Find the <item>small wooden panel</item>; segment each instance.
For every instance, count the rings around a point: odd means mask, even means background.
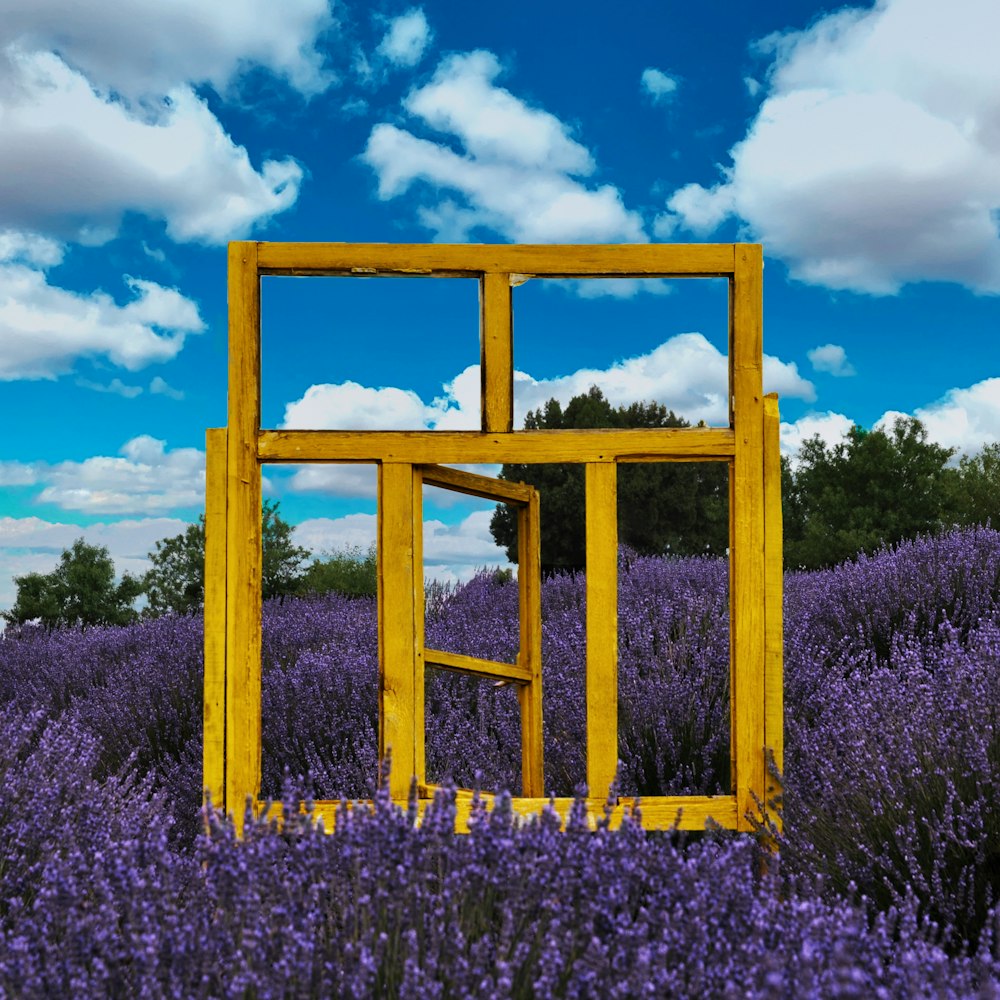
[[[753,829],[747,814],[757,813],[754,796],[763,799],[765,788],[764,743],[764,538],[762,340],[761,319],[762,287],[762,257],[759,245],[737,246],[736,272],[731,286],[733,327],[732,333],[734,425],[736,429],[732,517],[736,542],[731,561],[731,583],[735,596],[732,624],[732,653],[735,664],[732,693],[736,716],[734,730],[738,829],[746,831]]]
[[[423,482],[428,485],[440,487],[445,489],[494,501],[501,501],[515,505],[527,505],[533,495],[537,497],[537,493],[533,488],[522,483],[509,481],[436,465],[432,466],[421,466]]]
[[[520,684],[527,684],[532,680],[531,670],[520,664],[511,664],[426,648],[423,659],[426,665],[485,678],[508,681]]]
[[[734,244],[725,244],[533,245],[473,244],[402,244],[282,243],[262,242],[257,246],[260,274],[318,275],[409,274],[432,276],[478,275],[490,272],[553,277],[609,276],[728,276],[734,272]]]
[[[642,828],[649,830],[671,830],[703,831],[710,822],[731,830],[736,824],[735,798],[731,796],[659,796],[637,799],[621,796],[607,815],[610,829],[619,829],[626,815],[638,807]],[[568,797],[516,797],[511,799],[512,811],[526,822],[534,821],[546,809],[553,809],[565,825],[575,800]],[[320,800],[313,803],[313,820],[322,820],[326,833],[335,830],[340,801]],[[467,792],[456,795],[456,832],[469,833],[469,820],[472,813],[473,796]],[[586,800],[589,827],[594,830],[605,817],[605,799],[591,797]],[[258,801],[255,811],[257,815],[279,818],[282,804]],[[423,817],[431,803],[431,798],[422,798],[417,801],[418,819]],[[479,798],[491,808],[495,801],[495,796],[483,793]],[[348,803],[348,808],[372,808],[368,801]],[[408,804],[407,798],[394,799],[396,805],[405,810]],[[304,803],[299,807],[303,813],[307,811]]]
[[[489,434],[461,431],[374,431],[262,430],[259,435],[258,450],[261,463],[287,463],[355,461],[362,462],[404,462],[414,464],[580,463],[618,461],[697,460],[733,458],[736,437],[730,428],[663,428],[659,429],[584,429],[516,431],[510,434]]]
[[[261,766],[261,476],[256,453],[256,438],[260,420],[260,304],[255,242],[229,245],[229,394],[227,440],[227,501],[226,618],[227,624],[226,687],[226,809],[233,814],[238,829],[242,825],[245,799],[259,795]]]
[[[771,751],[778,770],[783,770],[783,567],[779,405],[777,394],[767,394],[764,404],[765,577],[765,728],[764,743]],[[767,791],[769,799],[779,791],[769,775]],[[772,817],[780,828],[781,818],[778,812]]]
[[[206,431],[206,494],[205,517],[204,622],[203,792],[217,810],[226,811],[225,788],[226,634],[226,429],[213,428]]]
[[[518,511],[518,570],[520,641],[519,662],[529,673],[530,683],[518,689],[521,713],[522,741],[522,793],[527,797],[538,797],[544,794],[542,660],[541,603],[540,522],[539,494],[532,488],[532,498],[528,505]]]
[[[586,520],[586,658],[587,784],[592,796],[606,796],[617,772],[618,758],[617,710],[618,698],[617,659],[618,632],[617,615],[617,470],[614,463],[591,463],[586,466],[585,486]]]
[[[481,392],[481,431],[489,433],[504,433],[513,431],[513,349],[510,274],[490,272],[483,275],[480,286]]]
[[[378,519],[378,606],[380,672],[380,701],[379,760],[391,751],[390,791],[393,797],[405,798],[417,766],[414,743],[416,730],[415,641],[416,618],[414,577],[416,524],[420,523],[415,507],[419,502],[414,486],[413,469],[409,464],[383,464],[379,471]]]

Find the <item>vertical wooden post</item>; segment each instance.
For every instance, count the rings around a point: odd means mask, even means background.
[[[520,643],[518,662],[532,671],[530,684],[518,686],[522,734],[522,795],[534,798],[544,796],[543,727],[542,698],[540,551],[540,517],[538,492],[533,490],[531,499],[527,506],[518,508],[518,564]]]
[[[735,705],[735,742],[737,829],[747,831],[753,828],[746,815],[757,812],[753,797],[765,798],[764,733],[764,534],[762,340],[762,257],[760,245],[740,244],[735,247],[736,259],[730,294],[732,298],[731,360],[733,375],[732,395],[736,435],[734,460],[733,517],[736,544],[731,560],[732,577],[730,584],[736,593],[731,624],[731,654],[735,657],[733,698]]]
[[[391,750],[390,792],[393,798],[406,799],[411,780],[417,772],[415,748],[416,740],[415,637],[416,633],[415,582],[414,566],[418,543],[414,526],[420,523],[419,505],[415,498],[413,466],[407,463],[383,463],[379,469],[378,521],[378,606],[380,673],[380,712],[379,761]]]
[[[618,757],[617,709],[618,701],[617,658],[617,467],[613,461],[586,464],[585,497],[586,538],[586,680],[587,742],[587,783],[590,797],[606,796],[617,771]]]
[[[764,399],[764,432],[765,556],[765,744],[771,751],[778,769],[783,770],[783,566],[779,407],[777,394],[768,394]],[[772,798],[780,789],[768,775],[767,796]],[[772,814],[773,821],[781,828],[781,812]]]
[[[257,439],[260,426],[260,296],[256,242],[230,242],[228,256],[229,338],[229,394],[227,438],[227,516],[226,603],[227,639],[226,662],[226,808],[233,814],[237,830],[241,833],[246,797],[260,797],[261,749],[261,477],[257,454]]]
[[[413,566],[412,587],[413,613],[414,737],[414,756],[413,773],[420,784],[426,783],[425,743],[426,739],[425,706],[425,589],[424,578],[422,502],[423,496],[423,470],[415,466],[413,470],[413,498],[411,510],[413,541]]]
[[[226,428],[213,428],[206,431],[206,494],[205,517],[204,622],[203,781],[203,794],[216,810],[226,811],[225,784],[226,636]]]
[[[480,293],[481,383],[481,428],[483,432],[507,433],[513,430],[513,360],[511,290],[509,273],[486,272],[481,279]]]

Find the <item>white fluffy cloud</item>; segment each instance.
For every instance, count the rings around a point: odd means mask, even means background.
[[[480,510],[471,513],[458,523],[448,524],[436,519],[425,519],[423,541],[426,578],[445,581],[468,580],[481,567],[507,566],[505,551],[495,545],[489,530],[491,510]],[[294,528],[294,542],[318,553],[347,548],[367,549],[376,539],[376,516],[371,514],[352,514],[338,518],[314,518],[302,522]]]
[[[966,388],[952,388],[940,399],[924,407],[917,408],[913,413],[925,426],[929,439],[943,446],[957,449],[958,453],[975,454],[985,445],[1000,442],[1000,378],[989,378]],[[896,411],[887,411],[875,426],[890,427],[897,417],[906,415]]]
[[[847,359],[845,350],[842,346],[833,344],[825,344],[807,351],[807,356],[815,371],[831,374],[836,377],[846,377],[855,375],[856,371]]]
[[[122,306],[104,292],[75,293],[50,284],[44,269],[4,257],[0,252],[0,381],[22,378],[52,378],[71,370],[77,357],[102,357],[133,372],[151,363],[171,360],[181,349],[186,336],[204,329],[196,304],[176,291],[149,281],[128,277],[124,280],[133,297]],[[128,395],[129,387],[120,382],[104,388]],[[37,244],[23,251],[28,259],[39,260]]]
[[[250,66],[263,66],[306,95],[315,94],[326,88],[333,79],[316,44],[321,33],[333,24],[329,0],[284,0],[279,5],[267,0],[170,0],[129,0],[127,4],[81,3],[76,0],[34,0],[30,3],[3,3],[0,21],[0,49],[14,43],[28,51],[57,51],[100,87],[134,98],[166,92],[181,82],[208,82],[221,92]]]
[[[448,57],[439,65],[430,83],[408,94],[403,107],[430,129],[457,139],[463,149],[459,153],[444,142],[421,138],[395,124],[383,123],[374,126],[362,158],[378,175],[378,196],[385,200],[402,195],[419,181],[429,186],[435,200],[420,210],[420,220],[442,239],[462,241],[476,228],[487,228],[518,242],[638,242],[646,239],[639,215],[626,209],[619,191],[610,184],[591,188],[575,178],[590,176],[596,168],[589,151],[572,137],[569,128],[551,113],[530,106],[494,82],[502,67],[491,52],[478,51]]]
[[[830,411],[823,413],[809,413],[793,422],[780,422],[780,449],[782,454],[794,460],[804,442],[817,435],[829,447],[839,443],[854,424],[853,420],[842,414]]]
[[[401,67],[413,67],[420,61],[431,39],[431,31],[425,15],[421,8],[414,8],[397,17],[390,20],[385,34],[376,50],[378,54],[394,65]]]
[[[178,84],[164,95],[165,99],[143,107],[141,114],[94,89],[92,83],[53,53],[7,50],[8,80],[0,79],[0,214],[11,228],[98,243],[112,237],[124,212],[135,211],[165,222],[168,234],[175,240],[217,243],[246,234],[252,225],[290,207],[297,197],[302,170],[293,160],[266,160],[259,173],[252,165],[245,149],[235,144],[201,98],[188,85]]]
[[[553,396],[563,403],[597,385],[614,407],[640,399],[658,401],[692,423],[704,420],[709,424],[724,425],[727,421],[728,359],[699,332],[676,335],[649,353],[615,362],[604,369],[584,368],[556,378],[537,379],[522,371],[514,372],[515,426],[521,426],[528,410],[537,409]],[[370,388],[353,382],[311,385],[301,398],[287,405],[283,427],[301,429],[477,430],[480,418],[480,366],[470,365],[442,387],[442,395],[426,403],[414,391],[390,387]],[[369,498],[375,493],[374,472],[369,467],[316,465],[299,468],[290,480],[292,490]],[[815,389],[794,364],[764,355],[764,390],[808,402],[815,400]]]
[[[640,82],[643,91],[652,99],[653,103],[665,103],[673,97],[678,87],[678,79],[656,68],[649,67],[643,71]]]
[[[18,518],[0,517],[0,608],[11,608],[16,598],[15,577],[32,572],[49,573],[57,566],[60,554],[78,538],[83,537],[89,544],[106,547],[113,558],[119,574],[128,572],[138,576],[151,566],[145,555],[154,548],[157,541],[183,533],[188,523],[172,518],[151,518],[94,524],[86,526],[47,521],[37,517]]]
[[[710,232],[731,214],[741,218],[774,256],[784,259],[795,277],[814,284],[875,294],[892,294],[909,281],[936,280],[956,282],[981,292],[1000,293],[1000,241],[996,219],[1000,204],[1000,65],[993,40],[1000,34],[1000,7],[992,0],[957,0],[949,5],[930,0],[881,0],[869,9],[849,8],[827,16],[803,31],[766,38],[761,48],[773,56],[766,97],[745,138],[733,147],[723,182],[711,188],[692,183],[674,192],[655,230],[663,237],[680,225],[701,235]]]
[[[40,462],[29,465],[18,463],[0,463],[0,483],[7,479],[9,485],[43,486],[36,498],[37,502],[55,505],[62,509],[94,514],[160,514],[176,508],[203,506],[205,490],[205,452],[192,448],[167,449],[163,441],[143,435],[126,442],[117,456],[96,456],[80,461],[67,461],[51,464]]]

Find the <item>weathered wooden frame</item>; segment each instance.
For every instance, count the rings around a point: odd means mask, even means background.
[[[512,680],[521,691],[524,794],[512,800],[517,813],[536,813],[546,802],[542,789],[540,616],[537,612],[537,504],[508,484],[505,502],[519,502],[532,549],[522,553],[521,656],[517,665],[498,665],[423,649],[420,482],[496,497],[496,481],[439,468],[443,464],[572,462],[586,465],[586,675],[588,808],[592,818],[602,815],[617,765],[617,465],[622,462],[725,461],[730,469],[730,619],[731,795],[645,797],[640,808],[644,827],[701,829],[709,819],[728,829],[746,830],[774,790],[767,774],[767,751],[782,767],[782,562],[777,399],[762,390],[762,252],[757,244],[674,244],[557,246],[289,243],[234,242],[229,245],[229,394],[227,427],[207,433],[205,635],[204,784],[206,793],[241,826],[247,798],[258,815],[269,806],[261,800],[261,466],[265,463],[362,462],[378,464],[380,753],[392,746],[391,796],[404,802],[415,774],[423,795],[431,793],[423,772],[423,668],[426,663]],[[481,431],[444,432],[272,430],[260,427],[260,279],[262,275],[400,275],[478,278],[480,285]],[[729,282],[729,426],[666,429],[513,431],[512,287],[526,278],[725,277]],[[315,802],[315,811],[332,829],[338,802]],[[472,794],[460,793],[456,825],[466,829]],[[609,815],[613,827],[635,803],[620,797]],[[553,805],[565,815],[573,800],[561,797]]]

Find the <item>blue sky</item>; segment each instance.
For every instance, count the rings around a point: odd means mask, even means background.
[[[50,570],[76,536],[108,547],[121,571],[141,572],[155,540],[181,532],[203,507],[205,428],[226,421],[225,246],[227,239],[496,242],[761,241],[764,245],[766,383],[781,394],[784,450],[816,432],[833,442],[854,422],[870,427],[900,412],[920,416],[933,439],[967,453],[1000,438],[1000,302],[1000,67],[992,43],[1000,34],[1000,7],[992,0],[892,0],[860,7],[799,3],[696,5],[638,1],[619,9],[587,0],[496,7],[439,0],[420,6],[260,0],[131,0],[123,4],[0,0],[0,393],[8,427],[0,457],[0,609],[14,602],[16,574]],[[478,407],[476,288],[468,281],[268,278],[263,288],[265,426],[472,427]],[[690,420],[724,421],[725,287],[702,282],[527,283],[514,291],[518,412],[599,385],[614,402],[656,398]],[[316,551],[370,541],[375,527],[371,469],[266,469],[266,485],[303,544]],[[488,506],[428,495],[427,572],[458,578],[501,557],[487,538]]]

